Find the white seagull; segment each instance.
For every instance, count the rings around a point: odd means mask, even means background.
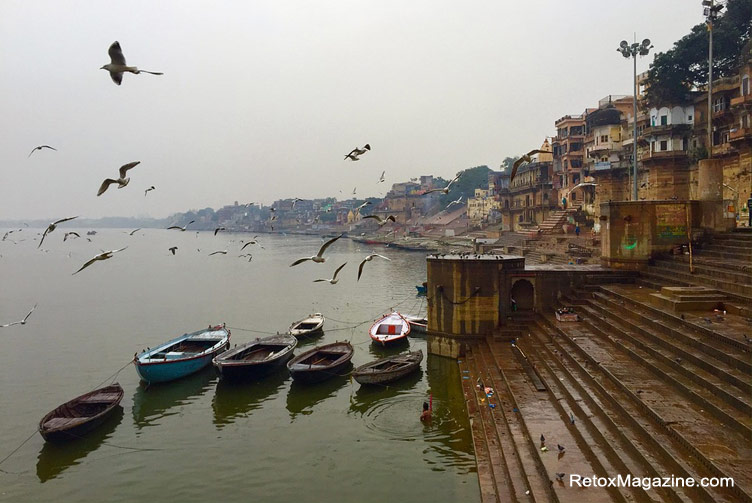
[[[75,216],[74,217],[70,217],[61,219],[50,224],[44,232],[38,246],[39,249],[47,234],[53,232],[56,228],[58,224],[71,220],[72,220],[79,217]]]
[[[208,255],[211,256],[217,254],[226,254],[229,252],[226,250],[219,250],[211,253]]]
[[[448,194],[451,185],[459,179],[463,173],[464,172],[460,172],[455,178],[448,183],[446,187],[427,190],[424,194],[428,194],[434,192],[441,192],[444,194]]]
[[[104,69],[108,71],[112,79],[117,85],[121,85],[123,74],[125,72],[129,72],[134,74],[145,73],[156,75],[162,75],[164,73],[141,70],[134,66],[127,66],[126,61],[121,49],[119,42],[115,41],[109,48],[108,53],[112,62],[103,66],[99,69]]]
[[[29,157],[36,151],[45,148],[57,151],[57,149],[48,145],[41,145],[39,146],[38,146],[33,149],[32,150],[28,156]]]
[[[127,171],[131,169],[140,163],[140,161],[133,161],[135,162],[128,163],[124,165],[119,168],[119,178],[115,179],[108,178],[104,180],[99,189],[97,195],[98,196],[102,195],[108,188],[111,184],[116,183],[118,184],[118,188],[122,188],[129,184],[130,178],[126,176]]]
[[[362,274],[363,268],[366,262],[370,261],[374,258],[377,257],[390,261],[392,260],[384,256],[374,253],[372,253],[365,257],[365,259],[360,263],[358,271],[358,275],[357,280],[359,281],[360,278]]]
[[[337,283],[338,281],[337,276],[339,272],[347,263],[348,262],[345,262],[335,270],[333,277],[334,278],[328,279],[317,279],[312,282],[327,282],[333,285]]]
[[[317,263],[324,263],[326,259],[323,256],[323,254],[328,247],[337,240],[343,236],[339,235],[329,240],[323,244],[316,255],[314,256],[302,258],[297,260],[290,265],[290,267],[294,266],[306,261],[311,260]],[[336,272],[335,275],[336,278]]]
[[[2,325],[0,325],[0,328],[2,328],[20,324],[21,325],[25,325],[29,317],[37,306],[37,304],[35,304],[35,305],[24,318],[23,320],[18,321]]]
[[[104,260],[111,258],[113,254],[122,251],[128,247],[125,247],[120,249],[108,251],[104,251],[100,254],[97,255],[82,265],[80,269],[73,273],[74,275],[86,268],[92,264],[97,261]]]
[[[176,225],[168,227],[167,229],[169,230],[172,229],[177,229],[181,231],[185,231],[188,225],[189,225],[195,222],[195,220],[192,220],[185,225],[186,226],[181,227]]]
[[[70,231],[72,232],[66,232],[64,236],[64,243],[68,238],[70,235],[77,237],[75,238],[80,238],[80,235],[76,232]]]
[[[167,249],[174,255],[176,254],[176,250],[179,248],[176,246],[174,246]]]
[[[355,209],[356,213],[359,213],[361,209],[363,209],[365,206],[373,204],[369,201],[366,201],[360,205]]]
[[[132,236],[138,231],[142,229],[140,228],[136,228],[138,229],[134,229],[134,230],[129,232],[129,235]]]
[[[520,157],[517,161],[514,162],[511,172],[510,177],[510,183],[514,178],[518,169],[523,162],[528,163],[532,161],[532,155],[539,153],[549,153],[551,152],[536,149],[529,152]]]
[[[368,215],[363,217],[363,219],[372,218],[370,219],[375,219],[380,227],[384,225],[390,221],[395,222],[396,220],[394,216],[390,215],[383,219],[381,218],[377,215]]]
[[[380,178],[377,183],[380,183],[385,181],[385,171],[382,171]]]
[[[155,186],[151,186],[145,190],[145,198],[147,194],[150,191],[155,190]]]
[[[455,200],[450,202],[446,207],[447,208],[455,204],[461,204],[463,196],[461,194],[459,198]]]
[[[371,149],[370,144],[365,144],[362,149],[355,148],[348,154],[344,158],[345,160],[349,158],[353,161],[358,161],[360,156],[364,154]]]

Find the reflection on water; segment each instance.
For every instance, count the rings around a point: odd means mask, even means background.
[[[307,415],[312,413],[315,405],[332,396],[341,388],[345,385],[351,385],[351,380],[349,376],[336,376],[322,382],[316,383],[302,383],[293,381],[287,394],[286,407],[290,414],[291,422],[294,422],[296,416],[299,414]],[[349,372],[349,368],[341,372]]]
[[[219,380],[212,403],[214,418],[213,422],[219,429],[234,422],[238,418],[248,416],[250,412],[263,406],[264,402],[272,400],[284,386],[285,381],[290,377],[287,369],[283,368],[256,381],[238,382],[225,379]]]
[[[132,412],[135,424],[138,429],[158,424],[160,419],[178,413],[180,410],[170,411],[175,407],[193,402],[211,387],[212,383],[218,379],[214,368],[210,366],[196,373],[186,377],[169,382],[147,385],[141,381],[134,394]]]
[[[108,419],[102,424],[82,437],[65,442],[45,442],[38,456],[36,469],[38,479],[43,483],[58,476],[69,467],[79,464],[88,454],[97,450],[103,443],[113,433],[124,417],[123,406],[117,406]]]
[[[296,348],[300,348],[309,346],[313,346],[320,342],[324,337],[325,332],[323,330],[316,333],[312,334],[308,336],[298,338],[298,343]]]

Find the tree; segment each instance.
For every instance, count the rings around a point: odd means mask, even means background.
[[[470,168],[465,170],[459,180],[450,187],[448,194],[442,194],[439,199],[441,207],[446,207],[452,201],[457,199],[462,195],[464,200],[474,197],[476,188],[488,189],[488,174],[491,170],[486,165]],[[448,181],[443,183],[444,187]]]
[[[506,171],[511,172],[513,165],[519,158],[519,156],[515,156],[517,157],[507,157],[502,161],[501,166],[505,172]]]
[[[648,106],[659,105],[684,104],[691,100],[690,92],[706,85],[708,78],[708,47],[709,39],[707,26],[703,23],[693,27],[690,33],[675,43],[673,48],[663,53],[657,53],[648,72],[646,99]],[[713,77],[718,78],[730,76],[736,73],[741,62],[742,49],[749,40],[752,29],[752,0],[729,0],[725,12],[714,22],[713,35]]]

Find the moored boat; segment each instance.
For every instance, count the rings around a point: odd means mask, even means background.
[[[415,371],[419,370],[421,361],[423,360],[423,353],[421,349],[416,352],[411,352],[390,356],[368,363],[357,368],[352,375],[355,380],[361,384],[383,384],[395,381],[410,374]]]
[[[287,366],[292,376],[296,381],[305,382],[319,382],[341,374],[345,369],[351,365],[351,360],[354,353],[354,348],[349,342],[343,341],[316,347],[295,357],[288,362]]]
[[[411,334],[419,333],[420,334],[425,334],[427,331],[427,318],[423,316],[411,315],[407,314],[403,314],[403,317],[407,320],[410,325],[411,329]]]
[[[388,345],[406,341],[411,329],[410,325],[406,319],[398,312],[392,312],[379,319],[373,324],[369,330],[369,335],[374,343],[384,345]]]
[[[134,362],[137,372],[143,381],[150,383],[166,382],[189,375],[209,365],[214,357],[229,347],[230,332],[221,324],[177,337],[154,348],[135,355]]]
[[[290,326],[289,331],[290,334],[298,338],[308,337],[322,332],[325,319],[321,313],[314,313],[303,319],[295,322]]]
[[[38,430],[45,440],[52,441],[74,439],[102,424],[113,412],[120,403],[124,395],[124,391],[118,383],[95,390],[77,397],[59,406],[44,416],[40,421]]]
[[[237,379],[247,379],[262,376],[282,367],[292,358],[294,349],[298,342],[294,336],[287,334],[280,334],[252,341],[228,350],[216,356],[212,362],[219,372],[222,378]]]

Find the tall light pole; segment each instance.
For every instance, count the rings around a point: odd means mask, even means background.
[[[708,141],[708,145],[707,150],[708,154],[708,158],[712,158],[712,113],[712,84],[713,80],[712,75],[713,37],[713,24],[719,13],[723,8],[723,5],[716,5],[714,0],[703,0],[702,4],[704,7],[704,14],[706,17],[706,22],[709,35],[709,54],[708,59],[709,63],[708,80],[708,115],[707,119]]]
[[[634,64],[633,101],[633,120],[634,124],[633,141],[633,169],[632,200],[637,202],[638,198],[638,183],[637,179],[638,175],[637,160],[637,82],[636,59],[637,55],[644,56],[648,54],[650,49],[653,47],[649,39],[645,39],[640,43],[634,43],[630,44],[624,40],[620,42],[620,47],[616,49],[626,58],[632,57]]]

